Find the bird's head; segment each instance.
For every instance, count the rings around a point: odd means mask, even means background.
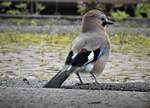
[[[107,18],[105,14],[102,12],[98,10],[91,10],[86,13],[85,14],[82,19],[83,26],[86,28],[90,28],[85,26],[90,26],[94,29],[93,27],[95,26],[92,27],[92,25],[96,24],[94,25],[97,25],[102,28],[105,28],[106,24],[107,25],[113,24],[113,22]]]
[[[92,10],[88,11],[83,17],[85,21],[85,19],[92,20],[96,20],[100,22],[102,26],[104,26],[108,25],[113,24],[113,22],[107,18],[105,14],[102,12],[98,10]]]

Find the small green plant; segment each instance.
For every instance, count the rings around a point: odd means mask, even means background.
[[[121,21],[126,18],[130,16],[124,11],[119,11],[118,9],[115,13],[114,11],[110,13],[112,14],[111,15],[115,20],[120,21]]]
[[[36,13],[34,14],[39,15],[41,11],[45,9],[45,5],[44,7],[41,3],[37,3],[36,6]]]
[[[1,10],[0,10],[3,14],[4,13],[12,15],[28,15],[32,13],[32,12],[30,12],[28,8],[28,4],[26,2],[24,3],[14,4],[14,5],[16,9],[11,9],[12,2],[8,1],[4,1],[6,2],[1,2],[0,4]],[[38,15],[41,11],[45,9],[45,6],[40,3],[36,3],[36,12],[32,14],[34,14]]]
[[[20,14],[25,14],[23,15],[28,14],[29,14],[29,12],[27,8],[27,4],[25,3],[21,3],[14,6],[17,8],[17,11],[20,10]]]
[[[12,15],[18,15],[22,13],[18,10],[12,9],[14,10],[9,10],[5,13]]]
[[[87,10],[86,5],[80,6],[79,4],[78,9],[79,7],[78,12],[79,13],[82,15],[85,13],[86,13]]]
[[[136,8],[135,13],[137,17],[150,17],[150,4],[149,3],[145,4],[147,3],[142,3],[138,4]]]
[[[0,6],[5,7],[10,7],[11,3],[10,1],[4,1],[6,2],[2,2],[1,1]]]
[[[11,6],[11,2],[9,1],[4,1],[6,2],[1,2],[0,4],[1,10],[0,10],[3,14],[4,13],[6,12],[6,8],[12,9],[9,7]]]

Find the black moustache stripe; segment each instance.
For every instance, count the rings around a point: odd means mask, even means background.
[[[105,20],[102,24],[103,27],[105,27],[107,23]]]

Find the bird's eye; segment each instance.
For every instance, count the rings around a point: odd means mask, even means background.
[[[106,18],[102,17],[101,20],[104,21],[105,19]]]

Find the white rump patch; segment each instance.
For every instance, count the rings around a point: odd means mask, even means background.
[[[91,72],[93,69],[94,68],[94,64],[92,63],[88,64],[87,64],[85,68],[86,73],[87,72]]]

